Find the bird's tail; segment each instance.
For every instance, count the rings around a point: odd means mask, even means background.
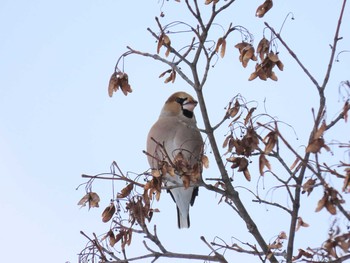
[[[178,227],[181,228],[190,228],[189,209],[190,205],[193,205],[194,199],[198,192],[197,188],[189,187],[187,189],[183,187],[180,187],[169,190],[169,193],[170,191],[172,197],[175,202],[177,207],[177,211]]]
[[[180,229],[183,228],[188,228],[190,227],[190,223],[189,210],[186,210],[181,212],[178,206],[177,207],[177,212],[178,226]]]

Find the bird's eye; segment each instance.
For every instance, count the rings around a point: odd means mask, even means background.
[[[176,102],[182,105],[187,99],[188,98],[176,98]]]

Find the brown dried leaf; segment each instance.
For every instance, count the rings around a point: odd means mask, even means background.
[[[159,75],[159,78],[161,78],[165,76],[165,74],[171,73],[172,69],[169,69],[163,72]]]
[[[159,37],[157,47],[157,54],[159,54],[161,48],[164,43],[163,37],[164,39],[164,33],[162,33]]]
[[[220,57],[221,55],[222,59],[225,55],[226,49],[226,41],[224,38],[223,41],[221,45]]]
[[[84,195],[83,198],[81,198],[77,205],[80,205],[82,207],[86,206],[86,204],[89,200],[90,196],[90,193],[88,193]]]
[[[257,48],[257,54],[259,54],[260,59],[263,60],[264,60],[265,55],[267,55],[268,54],[270,42],[264,37],[260,40],[260,41]]]
[[[276,75],[274,71],[271,71],[270,76],[269,74],[269,78],[275,81],[278,81],[278,77]]]
[[[333,215],[336,215],[337,211],[336,213],[336,207],[330,200],[327,200],[326,204],[325,202],[325,206],[328,212]]]
[[[112,97],[114,92],[116,92],[118,90],[119,84],[119,78],[117,76],[117,72],[114,72],[111,76],[109,81],[108,90],[109,97]]]
[[[232,118],[236,116],[239,111],[240,107],[240,105],[238,101],[237,99],[233,108],[230,107],[228,110],[228,112],[227,112],[230,117]]]
[[[302,187],[303,191],[302,189],[302,193],[303,195],[306,191],[308,196],[309,196],[312,191],[313,191],[315,183],[316,183],[317,179],[310,179],[312,178],[308,179],[303,185]]]
[[[249,164],[248,160],[245,158],[239,158],[239,162],[238,171],[242,171],[246,170]]]
[[[235,45],[235,46],[238,50],[239,48],[239,52],[242,53],[242,50],[249,45],[251,45],[249,43],[245,42],[241,42]]]
[[[222,37],[220,37],[217,42],[215,50],[215,51],[217,54],[219,50],[221,45],[222,45],[222,44],[224,40]]]
[[[335,243],[337,242],[335,242],[330,239],[328,239],[323,245],[323,247],[328,253],[329,254],[333,257],[336,258],[338,257],[336,253],[336,249],[335,249],[337,244]]]
[[[328,151],[330,151],[330,149],[325,143],[324,139],[322,138],[317,138],[319,139],[315,139],[307,146],[306,150],[307,154],[308,152],[315,153],[320,152],[320,151],[322,147],[326,149]]]
[[[282,71],[283,71],[284,67],[284,65],[280,60],[276,62],[276,64],[279,70]]]
[[[124,231],[126,230],[120,230],[119,232],[115,237],[115,243],[117,243],[123,238],[124,234]]]
[[[268,59],[273,62],[276,63],[280,60],[279,59],[278,55],[271,51],[268,55]]]
[[[303,219],[300,217],[297,218],[297,223],[295,231],[298,231],[300,227],[309,227],[309,223],[308,225],[305,221],[304,223]]]
[[[250,78],[249,76],[248,81],[251,81],[257,78],[258,76],[256,72],[252,72],[254,73],[251,73]]]
[[[272,0],[266,0],[263,4],[258,7],[256,11],[256,16],[260,18],[261,18],[272,8],[273,4]]]
[[[327,126],[324,120],[321,125],[317,131],[316,131],[314,135],[314,139],[317,139],[323,136],[324,131],[326,130]]]
[[[88,192],[78,203],[79,206],[80,204],[83,208],[88,202],[89,206],[89,209],[95,207],[99,207],[99,203],[100,199],[97,193],[93,192]]]
[[[230,139],[233,138],[232,134],[230,134],[230,135],[226,137],[223,143],[222,147],[225,148],[227,147]]]
[[[293,256],[292,259],[292,261],[298,260],[299,259],[304,256],[304,257],[308,258],[312,258],[314,256],[308,252],[307,252],[302,249],[298,249],[299,252],[297,256]]]
[[[278,137],[276,132],[274,131],[272,131],[268,133],[264,139],[264,141],[266,142],[265,151],[264,149],[265,154],[269,154],[273,149],[277,142]]]
[[[246,170],[243,170],[244,175],[247,181],[251,181],[251,177],[250,173],[248,169],[244,169]]]
[[[251,119],[252,115],[256,108],[254,107],[250,109],[247,115],[244,120],[244,125],[247,125],[248,121]]]
[[[128,75],[125,73],[119,73],[118,77],[119,79],[119,86],[121,89],[124,95],[127,96],[129,92],[130,94],[132,91],[131,87],[128,82]]]
[[[265,166],[269,169],[267,170],[271,170],[271,166],[269,162],[266,158],[265,154],[260,154],[259,159],[259,167],[260,175],[263,176],[264,174],[264,168]]]
[[[325,207],[326,203],[328,200],[328,194],[326,193],[324,193],[324,195],[318,202],[317,206],[315,210],[315,212],[319,212],[321,210]]]
[[[133,183],[131,183],[129,184],[121,190],[121,192],[117,194],[117,198],[124,198],[128,196],[131,192],[132,191],[134,186]]]
[[[202,163],[205,168],[209,168],[209,160],[207,156],[203,154],[202,157]]]
[[[114,204],[112,203],[107,207],[106,207],[102,214],[102,221],[105,223],[109,221],[113,216],[116,210]]]
[[[114,234],[112,230],[110,230],[107,234],[107,235],[109,238],[109,243],[112,248],[117,242]]]

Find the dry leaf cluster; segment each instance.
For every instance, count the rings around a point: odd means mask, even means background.
[[[240,56],[239,55],[239,60],[242,64],[243,67],[246,68],[250,60],[255,61],[257,61],[257,57],[255,55],[255,50],[252,44],[246,42],[242,42],[235,45],[235,47],[239,50]]]
[[[129,83],[129,79],[127,74],[123,72],[114,72],[111,76],[109,82],[108,89],[108,93],[110,97],[112,97],[114,92],[117,92],[119,89],[120,88],[125,96],[126,96],[133,91],[132,90],[131,87]]]
[[[331,187],[329,187],[325,189],[323,197],[319,200],[317,206],[315,210],[315,212],[319,212],[320,211],[324,208],[326,208],[326,209],[330,214],[335,215],[337,212],[336,208],[338,204],[342,204],[345,203],[345,202],[337,190]]]
[[[87,202],[90,210],[90,208],[99,207],[100,198],[98,194],[94,192],[90,192],[85,195],[84,196],[78,203],[78,205],[80,205],[82,207],[86,206]]]
[[[121,249],[124,250],[126,245],[130,246],[132,238],[132,230],[131,228],[125,229],[127,228],[123,228],[119,230],[117,234],[116,233],[115,235],[113,230],[108,231],[108,233],[100,240],[102,241],[108,238],[110,247],[114,247],[114,245],[120,241],[121,241]]]
[[[324,141],[323,135],[327,127],[327,126],[324,120],[318,130],[314,133],[313,139],[307,147],[306,150],[307,153],[312,153],[317,154],[315,153],[320,153],[321,149],[324,148],[328,151],[330,151],[330,149],[325,143],[325,139]]]
[[[338,247],[343,253],[347,253],[349,252],[350,244],[350,233],[340,234],[342,235],[333,236],[331,235],[325,242],[324,241],[323,248],[327,253],[328,255],[334,258],[338,258],[339,257],[337,251]]]
[[[165,46],[166,48],[165,56],[168,57],[171,51],[171,41],[168,35],[162,32],[159,36],[158,38],[157,53],[158,55],[160,52],[160,50],[162,46]]]
[[[285,232],[283,230],[271,244],[269,244],[269,249],[272,250],[280,250],[283,246],[283,241],[287,239],[287,236]]]

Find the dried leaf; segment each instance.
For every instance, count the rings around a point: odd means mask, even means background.
[[[88,192],[78,203],[78,205],[81,205],[81,207],[87,206],[86,205],[87,202],[89,205],[89,209],[95,207],[99,207],[99,203],[100,199],[97,193],[93,192]]]
[[[330,239],[328,239],[323,245],[323,247],[332,257],[337,258],[338,256],[337,257],[335,246],[336,248],[336,243]]]
[[[277,133],[274,131],[272,131],[268,133],[264,139],[265,143],[266,141],[265,151],[264,149],[265,154],[269,154],[273,149],[277,142],[277,137],[278,139]]]
[[[239,162],[238,171],[242,171],[246,170],[249,164],[248,160],[245,158],[239,158]]]
[[[304,223],[303,219],[300,217],[297,218],[297,223],[295,231],[298,231],[300,227],[309,227],[309,223],[308,225],[305,221]]]
[[[223,41],[221,45],[220,57],[221,55],[222,59],[225,55],[226,49],[226,41],[224,38]]]
[[[164,38],[164,33],[163,33],[159,36],[158,40],[157,49],[157,54],[161,53],[160,52],[160,50],[161,48],[164,43],[163,36]]]
[[[327,126],[324,120],[321,125],[317,131],[316,131],[314,135],[314,139],[317,139],[323,136],[324,131],[326,130]]]
[[[269,78],[275,81],[278,81],[278,77],[276,75],[274,71],[271,71],[270,76],[269,74]]]
[[[244,120],[244,125],[247,125],[248,121],[251,119],[252,115],[256,108],[254,107],[250,109],[247,115]]]
[[[169,69],[163,72],[159,75],[159,78],[161,78],[165,76],[165,74],[171,73],[172,69]]]
[[[226,137],[223,143],[222,147],[225,148],[227,147],[230,139],[233,138],[232,134],[230,134],[230,135]]]
[[[336,215],[336,207],[330,200],[327,200],[326,204],[325,202],[325,206],[328,212],[333,215]]]
[[[316,153],[320,152],[321,148],[325,148],[328,151],[330,151],[330,149],[325,143],[324,139],[322,138],[317,138],[319,139],[315,139],[307,146],[306,151],[307,153],[311,152],[312,153]]]
[[[119,84],[119,78],[117,76],[117,72],[114,72],[111,76],[109,81],[108,90],[109,97],[112,97],[114,92],[116,92],[118,90]]]
[[[312,191],[313,191],[315,183],[316,183],[317,179],[310,179],[312,178],[308,179],[303,185],[302,187],[303,191],[302,189],[302,193],[303,195],[306,191],[308,194],[307,193],[308,197]]]
[[[121,190],[121,192],[117,194],[117,198],[124,198],[128,196],[131,192],[132,191],[134,186],[133,183],[131,183],[129,184]]]
[[[105,223],[109,221],[113,216],[116,210],[114,204],[112,203],[107,207],[106,207],[102,214],[102,221]]]
[[[259,167],[260,175],[263,176],[264,174],[264,168],[265,166],[269,169],[267,170],[271,170],[271,166],[269,162],[266,158],[265,154],[260,154],[259,159]]]
[[[82,207],[86,206],[86,204],[89,200],[90,196],[90,193],[87,193],[87,194],[82,197],[84,198],[81,198],[81,199],[78,203],[77,205],[80,205]]]
[[[220,37],[217,42],[215,50],[216,53],[220,52],[219,51],[220,47],[222,44],[224,40],[222,37]]]
[[[251,177],[250,173],[248,169],[244,169],[246,170],[243,170],[244,175],[247,181],[251,181]]]
[[[263,60],[264,60],[265,55],[267,55],[269,50],[270,43],[265,37],[261,39],[258,45],[257,50],[257,54],[259,54],[260,59]]]
[[[314,256],[308,252],[307,252],[302,249],[298,249],[299,252],[297,256],[293,256],[292,261],[298,260],[299,259],[304,256],[304,257],[308,258],[312,258]]]
[[[207,156],[203,154],[202,157],[202,163],[205,168],[209,168],[209,160]]]
[[[261,18],[272,8],[273,4],[272,0],[266,0],[263,4],[258,7],[256,11],[256,16],[260,18]]]
[[[276,62],[276,64],[279,70],[282,71],[284,70],[284,65],[280,60]]]
[[[233,108],[229,107],[228,111],[227,112],[228,115],[232,118],[236,116],[239,111],[240,107],[240,105],[237,99]]]
[[[328,199],[328,194],[326,193],[324,193],[324,196],[318,201],[317,208],[316,206],[315,212],[318,212],[324,208]]]
[[[280,60],[279,59],[278,55],[271,51],[268,55],[268,59],[273,62],[276,63]]]
[[[110,230],[107,235],[108,235],[109,239],[109,243],[112,248],[117,242],[116,239],[112,230]]]

